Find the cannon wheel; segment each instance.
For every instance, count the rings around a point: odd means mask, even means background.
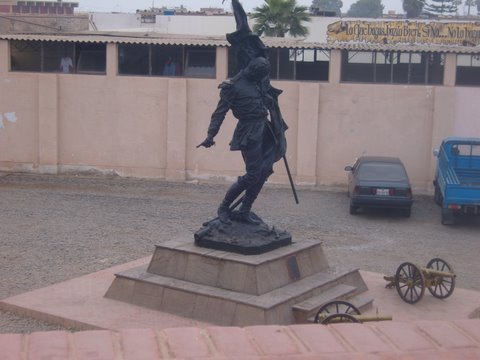
[[[352,315],[348,313],[335,313],[337,314],[332,314],[328,316],[321,321],[321,324],[327,325],[331,323],[360,323],[360,320],[356,318]]]
[[[352,304],[348,302],[339,300],[335,300],[327,303],[320,308],[315,317],[314,323],[324,323],[320,319],[322,314],[327,317],[338,314],[351,314],[360,315],[360,312],[358,308]]]
[[[425,279],[423,274],[421,270],[415,265],[409,262],[405,262],[400,265],[397,270],[395,277],[395,286],[398,293],[401,298],[406,302],[410,304],[413,304],[419,301],[423,297],[425,290]]]
[[[427,288],[433,296],[440,299],[443,299],[448,297],[452,294],[455,287],[455,277],[448,278],[450,277],[435,276],[435,284]],[[454,273],[452,267],[445,261],[439,258],[433,258],[427,263],[427,268],[432,269],[438,271]]]

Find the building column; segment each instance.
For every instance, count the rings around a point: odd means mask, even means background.
[[[39,74],[38,79],[38,155],[38,169],[40,173],[55,174],[58,172],[58,76],[51,74]]]
[[[216,79],[221,82],[225,80],[228,76],[228,48],[226,47],[217,47],[216,51]]]
[[[107,43],[106,56],[106,73],[107,77],[116,77],[118,73],[117,48],[117,44],[113,43]]]
[[[299,90],[298,126],[297,135],[297,162],[296,181],[298,184],[311,185],[316,185],[317,154],[318,134],[319,94],[319,85],[312,83],[299,83]]]
[[[457,60],[456,56],[458,56],[454,53],[448,53],[445,55],[444,76],[444,80],[443,85],[446,86],[455,86],[456,80],[456,64]]]
[[[339,50],[331,50],[330,53],[329,74],[329,83],[332,84],[339,84],[341,80],[341,51]]]
[[[166,169],[165,174],[166,180],[179,181],[184,181],[186,178],[186,157],[187,135],[187,79],[180,79],[172,78],[168,80],[167,126],[166,161]]]
[[[8,46],[9,44],[8,40],[0,40],[0,74],[4,74],[8,73],[9,69],[9,54],[10,54]]]

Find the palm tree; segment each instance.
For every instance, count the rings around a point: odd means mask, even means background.
[[[264,0],[263,6],[255,8],[251,18],[257,20],[252,30],[259,35],[265,34],[267,36],[284,37],[287,33],[294,37],[301,36],[305,36],[309,33],[307,27],[303,26],[301,23],[311,21],[308,12],[308,7],[304,6],[298,6],[295,0]]]
[[[406,16],[408,19],[413,18],[417,18],[420,16],[425,5],[425,0],[403,0],[403,9],[406,13]]]

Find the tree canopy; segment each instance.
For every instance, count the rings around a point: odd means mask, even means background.
[[[252,19],[255,19],[255,24],[253,27],[253,31],[260,35],[265,34],[266,36],[283,37],[288,34],[294,37],[301,36],[306,36],[308,33],[308,29],[301,23],[310,21],[310,17],[306,6],[298,6],[295,0],[264,0],[263,6],[255,8],[251,16]]]
[[[373,18],[377,18],[383,15],[384,6],[382,5],[381,0],[358,0],[356,3],[352,4],[350,8],[347,13],[347,15],[352,17]]]
[[[341,9],[344,3],[340,0],[313,0],[310,9],[312,13],[330,12],[334,12],[338,15],[341,15]]]
[[[476,0],[465,0],[465,5],[467,8],[467,15],[470,15],[471,13],[471,8],[476,6]],[[461,5],[460,3],[459,5]]]
[[[423,9],[425,5],[425,0],[403,0],[403,10],[405,11],[407,19],[408,18],[418,18],[422,12]]]

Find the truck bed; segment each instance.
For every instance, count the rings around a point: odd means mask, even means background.
[[[450,167],[447,167],[446,171],[441,178],[437,179],[442,189],[444,201],[443,200],[444,206],[448,206],[450,204],[472,205],[473,204],[478,205],[480,201],[480,169],[454,169]]]
[[[465,187],[480,187],[480,156],[454,156],[448,155],[446,151],[442,147],[439,157],[439,170],[447,186],[456,186],[454,185]]]
[[[480,139],[450,137],[443,141],[439,150],[436,154],[438,158],[436,174],[434,183],[435,187],[435,201],[442,206],[442,224],[447,225],[455,224],[455,217],[461,214],[480,214]]]
[[[454,170],[456,174],[459,184],[463,186],[467,186],[480,187],[480,169],[466,169],[458,168]]]

